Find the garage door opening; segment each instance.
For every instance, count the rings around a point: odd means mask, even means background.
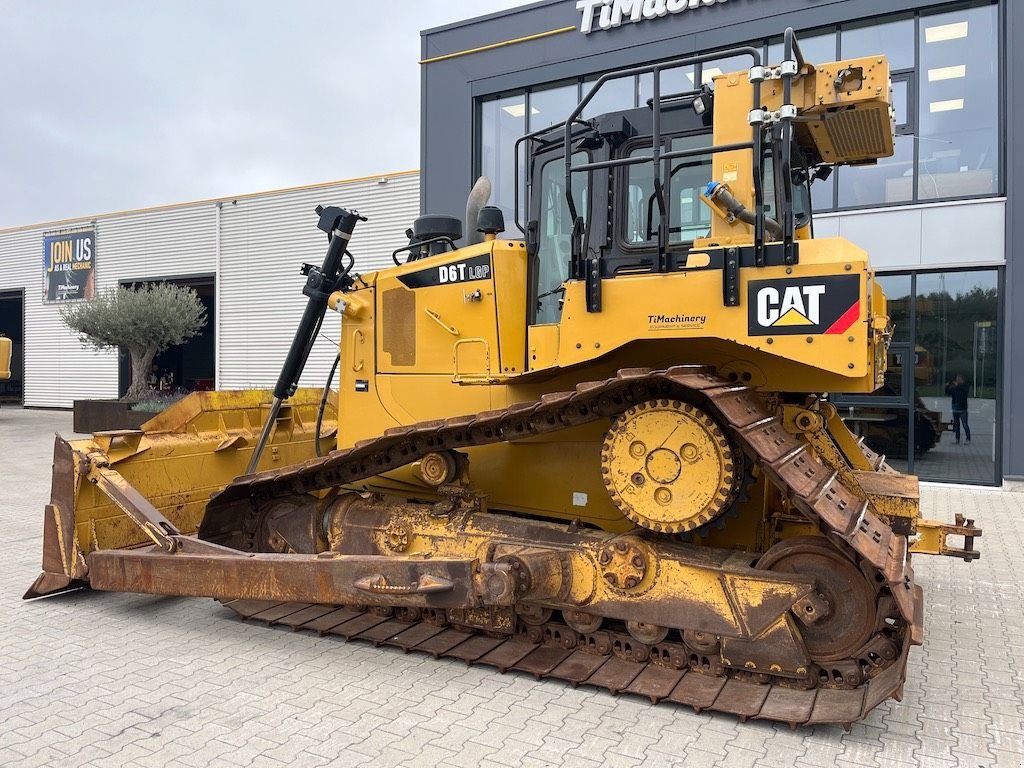
[[[23,404],[24,393],[24,290],[0,292],[0,336],[6,336],[12,340],[11,378],[5,381],[0,381],[0,403]]]
[[[159,393],[163,398],[198,391],[215,390],[216,327],[215,308],[215,277],[211,274],[205,276],[138,281],[121,281],[121,287],[166,283],[194,289],[205,307],[207,321],[200,333],[183,344],[166,350],[157,355],[154,361],[147,388]],[[131,384],[132,378],[130,358],[126,350],[121,349],[119,356],[119,394],[123,397]]]

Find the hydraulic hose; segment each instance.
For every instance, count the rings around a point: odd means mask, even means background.
[[[315,449],[317,458],[324,456],[321,449],[320,436],[323,416],[329,396],[331,386],[340,361],[341,354],[339,352],[335,359],[324,387],[317,414],[316,427]]]
[[[705,190],[705,195],[708,199],[719,203],[730,215],[743,222],[752,226],[756,224],[756,215],[750,211],[738,200],[733,195],[727,186],[719,182],[712,181]],[[765,216],[764,225],[767,232],[774,240],[781,240],[783,235],[783,228],[775,219]]]

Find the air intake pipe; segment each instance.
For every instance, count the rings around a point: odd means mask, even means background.
[[[481,233],[477,231],[480,211],[486,206],[491,196],[492,186],[488,177],[482,175],[474,185],[467,200],[465,225],[467,245],[473,245],[482,242],[484,238]]]
[[[716,204],[728,214],[730,223],[737,219],[752,226],[755,224],[755,214],[749,210],[733,196],[727,185],[712,180],[707,186],[704,195],[709,201]],[[773,240],[781,240],[783,235],[782,227],[776,220],[766,216],[764,220],[765,230]]]

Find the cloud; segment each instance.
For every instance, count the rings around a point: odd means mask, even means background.
[[[203,0],[84,3],[67,0],[20,2],[0,2],[0,104],[0,227],[413,168],[419,165],[419,30],[523,4],[514,0],[395,0],[385,12],[383,3],[346,3]]]

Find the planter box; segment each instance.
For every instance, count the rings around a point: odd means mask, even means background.
[[[89,434],[104,431],[139,429],[142,424],[154,417],[155,413],[129,410],[131,403],[114,400],[75,400],[73,410],[73,428],[76,433]]]

